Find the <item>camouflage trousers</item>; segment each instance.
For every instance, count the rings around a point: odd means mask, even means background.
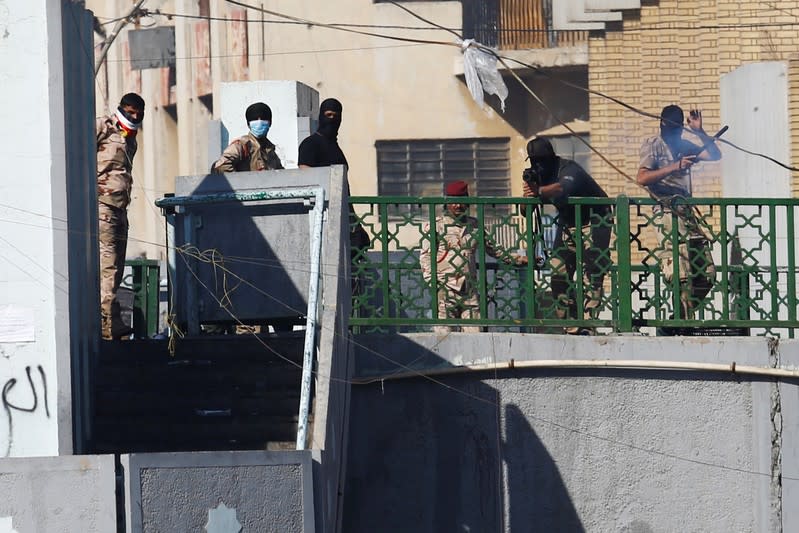
[[[117,299],[117,293],[123,276],[126,253],[128,229],[128,220],[126,210],[108,205],[102,202],[98,202],[99,225],[98,229],[100,264],[100,294],[103,338],[110,339],[113,332],[125,329],[125,325],[122,321],[120,304]]]
[[[613,221],[610,215],[605,215],[604,218],[597,215],[592,217],[590,224],[581,228],[582,236],[582,280],[577,280],[582,283],[585,318],[597,318],[601,302],[604,278],[611,266],[610,249],[611,228]],[[551,287],[555,304],[555,313],[558,318],[577,318],[576,296],[577,292],[574,280],[577,269],[577,243],[575,235],[578,229],[559,225],[550,260],[552,275]],[[566,333],[575,333],[578,328],[566,328]]]
[[[710,242],[700,226],[694,213],[689,206],[679,206],[673,209],[657,207],[654,214],[654,222],[660,232],[662,246],[657,254],[664,279],[670,283],[677,274],[680,284],[680,299],[686,313],[690,314],[693,309],[697,308],[710,291],[715,280],[715,266],[712,258]],[[677,265],[674,261],[674,240],[675,222],[676,224],[676,237],[678,244]]]
[[[455,290],[445,286],[439,286],[438,291],[438,311],[437,315],[439,319],[480,319],[479,303],[475,291],[465,286],[460,290]],[[437,333],[446,333],[455,330],[459,330],[465,332],[480,332],[480,326],[462,326],[462,327],[443,325],[438,325],[433,327],[433,331]]]

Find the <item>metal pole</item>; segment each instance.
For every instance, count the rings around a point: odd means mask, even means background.
[[[320,280],[320,269],[323,228],[324,204],[324,190],[320,187],[316,192],[314,209],[314,223],[311,247],[311,270],[309,286],[303,365],[296,446],[297,451],[306,449],[311,390],[311,384],[313,373],[315,346],[315,334],[317,323],[318,301],[318,292]]]

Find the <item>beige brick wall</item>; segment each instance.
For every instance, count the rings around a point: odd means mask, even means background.
[[[655,4],[625,13],[623,22],[605,32],[594,32],[589,39],[589,89],[609,95],[656,116],[664,105],[675,103],[686,109],[697,107],[703,110],[706,131],[713,134],[720,126],[720,77],[745,63],[790,59],[790,98],[789,107],[792,138],[792,165],[797,167],[799,150],[799,31],[799,1],[761,2],[740,2],[733,0],[661,0]],[[633,178],[638,170],[640,145],[644,138],[657,134],[657,119],[643,117],[593,93],[590,97],[590,116],[592,141],[596,148]],[[645,195],[644,191],[595,156],[592,162],[592,173],[612,196],[623,193],[633,196]],[[721,197],[720,164],[703,163],[693,174],[694,196]],[[795,197],[799,195],[799,175],[794,173],[792,190]]]

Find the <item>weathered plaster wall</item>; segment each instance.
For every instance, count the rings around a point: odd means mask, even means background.
[[[345,530],[350,531],[522,531],[764,531],[796,524],[787,495],[795,490],[795,417],[797,382],[785,381],[779,387],[770,379],[696,371],[608,369],[517,369],[394,380],[387,379],[353,387],[348,472],[345,499]],[[720,362],[768,367],[794,360],[794,341],[770,342],[761,338],[714,339],[621,337],[593,338],[483,333],[437,336],[358,337],[356,377],[385,376],[393,372],[497,361],[596,359]],[[373,354],[371,349],[407,367],[400,368]]]

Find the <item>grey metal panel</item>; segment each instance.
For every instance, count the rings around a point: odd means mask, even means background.
[[[306,313],[310,271],[311,206],[297,199],[287,200],[185,206],[176,213],[175,244],[180,250],[176,262],[177,276],[175,310],[179,322],[189,320],[194,313],[201,323],[242,321],[253,323],[277,317],[299,317]],[[330,166],[318,169],[253,172],[176,178],[176,192],[178,196],[319,185],[329,190]],[[197,252],[204,254],[200,259]]]
[[[282,532],[314,532],[313,462],[310,451],[254,452],[207,452],[122,455],[121,459],[124,470],[127,532],[132,533],[155,531],[203,531],[209,517],[209,511],[224,503],[227,508],[235,509],[237,519],[245,531]]]
[[[176,61],[175,26],[161,26],[154,28],[128,31],[131,62],[131,68],[136,70],[174,66]]]
[[[69,278],[69,332],[71,361],[59,361],[58,389],[72,381],[72,410],[74,437],[70,431],[69,440],[74,442],[74,453],[81,453],[87,449],[86,443],[91,437],[90,419],[91,411],[90,397],[91,379],[89,362],[98,354],[100,325],[99,302],[99,264],[96,180],[95,93],[93,54],[93,24],[92,13],[84,9],[81,3],[62,0],[62,43],[64,74],[64,105],[63,110],[66,130],[65,145],[67,213],[68,266]],[[59,449],[63,451],[72,448],[73,443],[59,442]],[[59,422],[60,434],[65,434]],[[71,363],[71,381],[69,368]]]
[[[17,458],[0,460],[0,519],[0,525],[10,518],[14,530],[23,533],[107,533],[116,530],[116,510],[114,457],[110,455],[95,456],[71,456],[40,458]]]

